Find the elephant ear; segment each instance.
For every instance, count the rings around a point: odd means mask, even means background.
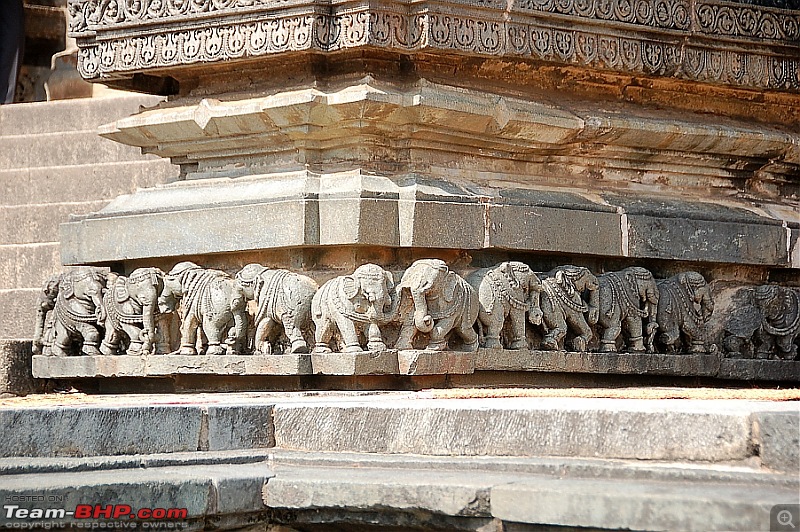
[[[446,301],[454,301],[456,288],[459,283],[459,279],[456,273],[451,271],[447,275],[444,292],[444,296]]]
[[[74,295],[74,286],[73,279],[69,276],[65,276],[60,284],[60,291],[66,299],[71,299]]]
[[[348,299],[352,299],[356,297],[360,289],[360,285],[357,279],[353,275],[342,276],[342,285],[343,292]]]
[[[568,279],[563,271],[560,270],[556,272],[555,277],[557,284],[569,294],[571,295],[574,291],[572,286]]]
[[[130,296],[127,285],[127,279],[121,278],[122,282],[114,283],[113,293],[116,303],[122,303],[130,299]]]

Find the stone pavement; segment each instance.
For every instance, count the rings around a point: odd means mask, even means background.
[[[749,394],[759,399],[644,399],[602,398],[603,390],[590,390],[592,397],[546,397],[548,390],[496,391],[509,397],[467,397],[467,390],[409,392],[294,392],[176,395],[89,396],[64,394],[0,400],[0,477],[0,498],[39,495],[61,501],[68,511],[78,504],[128,505],[134,508],[187,508],[186,522],[192,527],[230,529],[261,523],[283,524],[297,530],[349,530],[421,527],[425,529],[512,530],[514,526],[554,526],[646,530],[769,530],[770,510],[775,504],[800,503],[800,407],[796,401],[769,401],[763,392]],[[673,391],[653,389],[652,397],[668,397]],[[747,397],[748,391],[731,390],[730,397]],[[624,390],[608,390],[610,397],[624,396]],[[792,393],[777,393],[775,399],[792,398]],[[2,514],[3,526],[15,520]]]

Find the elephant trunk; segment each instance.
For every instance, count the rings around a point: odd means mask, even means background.
[[[708,323],[714,310],[714,303],[709,291],[707,289],[704,293],[700,303],[702,312],[703,320]]]
[[[534,325],[538,325],[542,323],[543,315],[540,304],[541,294],[543,289],[540,283],[532,281],[529,286],[529,296],[527,301],[529,312],[528,314],[529,322]]]
[[[589,292],[588,310],[589,314],[588,318],[588,322],[591,326],[597,323],[599,319],[599,291],[600,293],[599,287],[594,289],[590,289]]]
[[[415,306],[414,319],[414,325],[421,333],[428,333],[432,331],[434,322],[428,311],[426,298],[424,292],[421,291],[411,290],[411,295]]]

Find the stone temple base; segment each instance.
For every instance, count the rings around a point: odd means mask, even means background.
[[[394,376],[435,375],[467,375],[483,371],[528,372],[625,375],[693,376],[735,380],[800,381],[800,362],[775,360],[740,360],[726,359],[714,354],[669,355],[665,354],[584,353],[559,351],[480,349],[475,353],[410,350],[390,350],[375,352],[298,355],[242,356],[194,356],[172,355],[136,356],[92,356],[58,357],[37,355],[33,357],[33,375],[37,378],[68,379],[72,378],[159,377],[183,375],[258,376],[288,376],[319,375],[342,376],[377,375]]]

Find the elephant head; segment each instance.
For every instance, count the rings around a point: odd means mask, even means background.
[[[451,272],[444,261],[437,259],[422,259],[413,263],[405,272],[398,286],[398,293],[408,289],[414,304],[414,325],[421,333],[428,333],[433,329],[434,321],[428,307],[428,301],[437,301],[442,297],[444,307],[454,300],[457,283],[456,274]]]
[[[392,315],[397,307],[392,274],[375,264],[366,264],[357,268],[352,275],[342,276],[341,291],[343,296],[353,304],[354,309],[357,313],[366,315],[369,321],[373,323],[384,323],[391,320]]]
[[[143,349],[148,352],[155,339],[155,317],[159,309],[159,295],[164,291],[164,273],[158,268],[150,267],[146,268],[138,268],[132,272],[125,283],[116,283],[114,296],[118,302],[123,302],[129,298],[142,307],[143,328],[147,333]]]
[[[103,290],[106,288],[107,274],[99,269],[91,267],[80,267],[62,276],[58,286],[59,296],[63,297],[73,310],[85,315],[93,313],[99,323],[104,323],[106,315],[102,299]]]
[[[700,310],[700,314],[704,322],[708,322],[714,310],[714,305],[710,285],[707,284],[704,278],[700,273],[690,271],[679,274],[679,281],[685,292],[690,295],[694,304],[699,306]]]
[[[199,266],[191,262],[181,262],[174,266],[163,278],[163,288],[158,299],[158,303],[159,311],[164,314],[174,312],[178,303],[183,296],[183,288],[181,282],[181,274],[191,269],[198,269]]]
[[[597,278],[588,268],[575,266],[561,266],[550,272],[550,276],[554,277],[558,285],[566,294],[571,295],[574,291],[583,299],[583,294],[588,292],[588,315],[587,320],[590,325],[597,324],[599,317],[599,282]]]
[[[529,266],[521,262],[513,261],[505,263],[501,266],[502,270],[509,279],[509,283],[512,289],[520,288],[526,296],[526,301],[528,308],[528,318],[531,324],[536,325],[541,324],[543,315],[540,305],[540,295],[543,290],[540,280],[537,275],[533,272]]]
[[[260,275],[269,269],[262,265],[253,263],[245,265],[235,276],[237,285],[241,290],[247,300],[254,300],[259,292],[259,287],[258,287]]]
[[[645,308],[643,317],[650,317],[655,319],[659,298],[659,291],[655,280],[651,272],[644,268],[638,267],[631,267],[624,270],[625,281],[626,285],[633,288],[640,301],[644,304]]]

